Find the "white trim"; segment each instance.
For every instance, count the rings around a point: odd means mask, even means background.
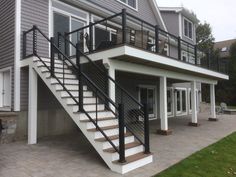
[[[192,25],[194,25],[192,21],[187,18],[183,16],[182,24],[183,28],[183,31],[182,32],[184,37],[192,41],[194,41],[193,37],[194,35],[194,26]],[[185,20],[189,23],[191,23],[192,27],[192,38],[190,38],[190,37],[185,35],[185,28],[184,24],[185,26],[184,22]]]
[[[20,65],[21,47],[21,0],[15,0],[15,40],[14,57],[14,111],[20,111],[20,74]]]
[[[182,23],[183,25],[182,19],[182,15],[183,14],[179,13],[179,36],[182,40],[183,36],[183,32]]]
[[[175,97],[175,103],[174,101],[175,105],[175,107],[176,111],[175,109],[176,115],[174,116],[180,116],[187,115],[188,113],[188,105],[187,107],[188,103],[188,93],[187,88],[177,87],[175,87],[174,90],[180,91],[180,111],[177,110],[177,105],[178,107],[177,102],[177,92],[174,93]],[[183,113],[183,99],[182,95],[184,91],[185,93],[185,110]]]
[[[175,101],[174,96],[174,88],[172,87],[168,87],[167,89],[167,93],[169,90],[171,95],[171,101],[170,99],[171,103],[171,112],[168,112],[168,96],[167,99],[167,111],[168,117],[174,117],[174,111],[175,113],[174,108],[174,99]]]
[[[128,4],[128,0],[126,0],[126,3],[121,1],[122,0],[115,0],[118,2],[128,7],[133,10],[138,11],[138,0],[134,0],[136,1],[136,7],[133,7]]]

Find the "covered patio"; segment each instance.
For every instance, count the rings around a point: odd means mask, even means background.
[[[111,172],[84,136],[79,131],[75,134],[71,135],[56,136],[39,139],[39,143],[36,145],[27,145],[24,141],[0,146],[0,177],[19,177],[38,176],[43,177],[58,176],[56,175],[65,176],[82,177],[86,176],[93,177],[118,177],[118,174]],[[235,131],[236,119],[235,115],[218,115],[219,121],[215,122],[208,121],[210,106],[203,106],[202,109],[203,112],[198,114],[198,123],[202,125],[199,127],[195,127],[187,126],[191,117],[186,117],[171,118],[168,120],[169,126],[174,132],[171,136],[162,136],[155,133],[160,126],[160,119],[150,123],[151,127],[150,136],[151,151],[154,155],[154,162],[125,175],[126,176],[146,177],[151,176],[169,167],[197,151],[219,140]]]

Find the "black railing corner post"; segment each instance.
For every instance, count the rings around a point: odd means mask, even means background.
[[[127,36],[126,34],[127,28],[127,14],[126,9],[122,9],[122,40],[123,44],[126,44],[127,38],[126,40]]]
[[[155,45],[156,53],[159,53],[159,27],[157,24],[155,27]]]
[[[118,110],[119,112],[119,161],[120,163],[124,163],[126,162],[125,155],[125,141],[124,130],[125,126],[124,117],[124,104],[119,104]]]
[[[181,37],[179,35],[178,40],[178,59],[181,60]]]
[[[80,62],[80,56],[81,58],[79,48],[80,46],[78,42],[76,45],[76,64],[78,67],[78,82],[79,80],[78,86],[79,102],[79,110],[80,112],[84,112],[83,103],[83,83],[82,70]]]
[[[144,141],[145,145],[144,143],[145,149],[145,154],[149,154],[150,152],[150,141],[149,132],[150,134],[149,129],[149,122],[148,109],[148,105],[146,104],[144,104],[144,132],[145,130],[144,135]]]
[[[210,61],[211,55],[209,50],[207,53],[207,68],[210,69]]]
[[[23,31],[23,58],[26,58],[26,52],[27,40],[26,31]]]
[[[90,35],[89,42],[89,52],[93,52],[93,34],[94,36],[93,31],[93,24],[91,21],[89,24],[89,37]]]
[[[194,48],[195,61],[195,65],[198,65],[198,58],[197,49],[197,45],[195,45]]]
[[[37,32],[36,29],[37,31],[37,26],[34,25],[33,28],[33,55],[37,55]]]
[[[68,56],[69,52],[68,54],[67,42],[68,36],[67,32],[64,32],[64,47],[65,55]]]
[[[50,39],[50,67],[51,71],[50,69],[51,75],[51,77],[54,77],[54,73],[55,67],[54,69],[55,63],[54,65],[55,59],[55,51],[54,46],[55,48],[54,44],[55,46],[55,39],[56,38],[52,37]]]

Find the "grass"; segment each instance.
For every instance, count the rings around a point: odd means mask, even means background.
[[[194,154],[175,165],[155,176],[156,177],[236,177],[236,133],[234,133],[212,145]]]

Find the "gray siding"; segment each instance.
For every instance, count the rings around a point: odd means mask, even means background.
[[[14,87],[14,50],[15,44],[14,46],[15,38],[15,0],[1,0],[0,3],[0,51],[0,69],[8,67],[12,67],[12,84],[12,89],[11,96],[12,94],[11,106],[13,109],[14,97],[14,91],[13,93]]]
[[[22,10],[21,29],[22,33],[30,29],[35,25],[37,25],[48,37],[49,26],[48,22],[49,16],[48,17],[49,11],[49,4],[48,0],[22,0]],[[28,102],[28,69],[22,69],[21,72],[21,109],[23,110],[27,110]],[[49,54],[48,47],[49,46],[45,39],[40,36],[39,34],[38,39],[38,53],[42,56],[46,56],[46,58]],[[28,39],[32,38],[32,34],[30,35],[29,35]],[[30,45],[28,45],[27,48],[30,48]],[[33,50],[29,50],[30,53]]]
[[[126,11],[146,21],[155,25],[156,23],[157,25],[157,21],[150,5],[149,0],[138,0],[138,11],[132,9],[125,5],[121,3],[116,0],[87,0],[95,4],[105,8],[116,13],[122,12],[120,11],[124,8],[125,8],[128,10]]]
[[[171,12],[163,12],[162,10],[161,14],[165,24],[166,24],[166,25],[168,32],[173,34],[177,36],[179,36],[179,15],[175,13]]]

